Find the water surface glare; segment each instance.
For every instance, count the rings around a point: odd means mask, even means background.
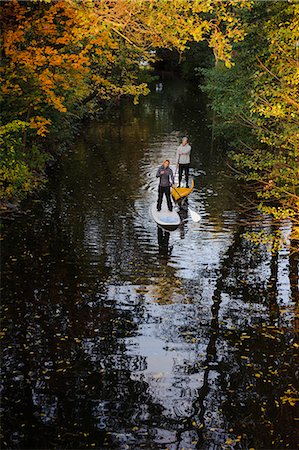
[[[24,205],[25,214],[14,220],[5,220],[2,247],[2,447],[13,449],[69,449],[100,448],[123,449],[274,449],[297,448],[294,399],[296,367],[295,351],[296,301],[298,297],[298,256],[285,245],[276,256],[264,246],[256,247],[243,237],[246,231],[272,229],[271,221],[254,213],[249,217],[239,210],[243,192],[228,175],[220,148],[211,142],[210,116],[204,99],[196,87],[186,82],[173,80],[164,83],[162,91],[154,91],[137,106],[123,103],[119,113],[109,119],[85,124],[74,146],[51,171],[49,183],[40,198],[27,201]],[[155,175],[158,165],[168,157],[174,170],[176,148],[183,135],[188,135],[192,148],[192,174],[195,179],[195,188],[188,205],[201,215],[201,221],[195,224],[185,210],[186,219],[177,230],[169,234],[159,230],[149,215],[150,205],[157,199],[157,182]],[[290,226],[287,222],[281,226],[288,245]]]

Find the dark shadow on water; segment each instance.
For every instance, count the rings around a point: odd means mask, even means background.
[[[160,257],[166,261],[171,256],[172,250],[172,246],[169,246],[170,232],[158,226],[157,227],[159,253]]]
[[[179,209],[179,211],[178,211],[181,221],[181,223],[179,227],[180,235],[180,239],[185,239],[186,232],[188,231],[188,227],[186,223],[186,222],[188,219],[188,199],[185,199],[183,203],[181,202],[178,203]]]

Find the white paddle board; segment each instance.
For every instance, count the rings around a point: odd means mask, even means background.
[[[150,209],[152,217],[158,225],[169,231],[172,231],[176,229],[180,224],[180,218],[179,214],[175,211],[169,211],[165,203],[162,204],[162,206],[161,211],[157,211],[157,207],[155,202],[154,204],[152,204]]]

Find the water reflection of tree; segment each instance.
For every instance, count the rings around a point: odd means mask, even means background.
[[[289,266],[289,275],[291,294],[292,300],[295,306],[295,313],[294,328],[295,332],[299,332],[299,240],[295,239],[291,239],[290,245]]]
[[[225,342],[229,345],[225,356],[222,361],[218,363],[218,372],[220,376],[219,391],[219,396],[226,399],[221,401],[222,407],[222,412],[227,418],[231,431],[228,435],[232,438],[232,442],[238,442],[237,436],[241,436],[242,444],[259,448],[281,448],[295,443],[294,418],[290,405],[282,405],[281,399],[288,386],[294,386],[295,370],[290,364],[293,359],[290,344],[292,337],[281,325],[279,329],[279,308],[277,300],[278,265],[278,254],[274,252],[270,255],[270,272],[269,277],[266,281],[266,290],[260,290],[263,294],[252,298],[242,293],[243,301],[252,301],[265,304],[269,313],[269,319],[265,316],[248,318],[248,324],[244,321],[243,326],[239,323],[242,316],[237,320],[236,327],[230,331],[219,330],[218,317],[221,294],[225,292],[235,295],[238,289],[232,289],[229,281],[232,268],[239,263],[239,277],[234,270],[234,282],[239,284],[242,279],[242,267],[245,261],[238,258],[238,254],[244,257],[242,250],[244,243],[238,234],[236,240],[230,248],[223,262],[213,299],[211,329],[215,332],[220,347]],[[215,339],[212,333],[208,348],[206,362],[208,372],[209,362],[216,358]],[[202,397],[208,395],[208,380],[201,390],[199,398],[200,411],[204,411]],[[258,290],[258,285],[252,280],[254,288]],[[198,417],[203,420],[203,414]]]
[[[226,252],[222,257],[220,273],[216,281],[214,292],[212,297],[211,314],[211,319],[209,329],[209,338],[206,350],[206,356],[204,362],[202,363],[203,371],[203,382],[201,388],[199,388],[197,396],[193,403],[193,409],[195,413],[186,421],[186,425],[178,431],[178,445],[180,449],[180,442],[184,434],[188,430],[193,430],[193,433],[196,433],[196,448],[201,448],[205,440],[204,434],[205,432],[205,416],[206,410],[205,401],[210,391],[209,384],[209,377],[210,371],[215,369],[218,365],[216,343],[220,335],[219,324],[219,313],[221,302],[221,296],[225,288],[225,283],[228,276],[231,262],[236,252],[239,249],[241,237],[241,230],[238,230],[233,237],[233,241]]]
[[[131,311],[111,307],[111,299],[105,307],[105,281],[110,274],[106,264],[105,252],[101,252],[96,265],[87,265],[84,245],[84,223],[75,229],[68,226],[69,214],[61,201],[57,200],[54,208],[48,211],[47,220],[34,218],[33,226],[21,228],[18,246],[13,249],[17,262],[3,261],[5,280],[3,286],[6,295],[2,305],[7,312],[2,318],[6,334],[4,342],[6,349],[2,356],[3,407],[6,411],[2,421],[4,447],[37,448],[61,447],[77,448],[85,445],[95,439],[99,444],[103,443],[107,429],[103,428],[97,429],[99,417],[94,415],[94,402],[111,402],[111,393],[114,388],[115,398],[123,391],[123,402],[120,407],[111,405],[111,409],[105,412],[108,429],[113,426],[113,414],[123,417],[126,409],[128,392],[124,392],[124,371],[129,380],[129,367],[126,361],[118,368],[115,360],[111,359],[111,354],[122,355],[126,350],[119,337],[130,335],[136,328],[133,318],[142,313],[142,304]],[[138,381],[131,388],[131,392],[139,392]],[[56,240],[50,239],[54,228]],[[66,258],[73,263],[67,265]],[[138,402],[135,396],[132,401]],[[11,277],[12,269],[15,276]],[[90,261],[93,255],[88,255]]]
[[[92,307],[79,307],[70,301],[72,297],[76,298],[75,289],[71,289],[66,298],[52,287],[50,298],[48,281],[44,280],[43,293],[39,292],[37,296],[32,296],[32,285],[22,279],[22,295],[10,306],[9,320],[12,327],[8,332],[6,343],[9,350],[3,356],[3,404],[6,412],[2,422],[4,434],[4,447],[17,448],[82,448],[96,441],[98,447],[103,444],[109,430],[126,429],[130,426],[132,414],[137,415],[136,407],[145,400],[150,404],[144,383],[130,381],[130,371],[138,369],[143,371],[142,361],[132,361],[125,356],[125,346],[118,337],[131,334],[134,330],[132,312],[96,306]],[[161,408],[152,404],[150,414],[157,415],[161,414]],[[61,273],[57,272],[57,280],[51,279],[55,287],[62,281]],[[134,312],[134,316],[138,315],[138,307]]]
[[[270,271],[268,280],[264,280],[266,291],[252,279],[253,286],[260,291],[259,295],[252,298],[250,288],[244,296],[244,274],[253,263],[252,256],[257,255],[257,268],[262,259],[253,251],[251,257],[248,253],[248,244],[242,237],[241,227],[235,234],[232,243],[222,259],[220,272],[215,285],[211,309],[210,335],[206,350],[206,360],[199,366],[204,368],[202,387],[198,391],[198,395],[193,404],[194,414],[189,417],[177,432],[177,442],[178,448],[185,443],[186,432],[196,434],[197,448],[201,448],[209,434],[209,442],[216,438],[215,445],[222,445],[228,437],[232,443],[243,448],[251,446],[255,448],[274,448],[284,448],[296,443],[294,415],[286,399],[281,404],[281,397],[287,398],[288,387],[295,386],[295,361],[292,367],[294,349],[289,347],[293,337],[282,328],[278,328],[279,308],[277,301],[278,255],[273,252],[270,256]],[[248,318],[249,325],[244,322],[242,327],[240,320],[247,318],[241,315],[234,329],[226,329],[223,325],[223,317],[219,326],[219,316],[222,297],[226,292],[232,299],[239,294],[241,289],[243,301],[263,304],[267,307],[269,320],[265,316]],[[219,409],[227,420],[227,428],[212,433],[206,427],[206,414],[212,404],[210,396],[211,389],[209,377],[212,370],[218,373],[218,387],[213,389],[213,394],[219,398]],[[221,350],[222,360],[217,355],[217,346]],[[245,253],[248,258],[244,260]]]

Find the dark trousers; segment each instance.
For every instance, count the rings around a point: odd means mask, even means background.
[[[179,164],[179,185],[180,185],[182,180],[183,172],[185,173],[186,186],[188,187],[189,174],[189,170],[190,164]]]
[[[158,192],[158,196],[157,209],[160,210],[162,205],[163,197],[164,193],[165,194],[167,202],[168,208],[171,212],[172,210],[172,204],[170,194],[170,186],[165,186],[167,187],[161,186],[159,184]]]

